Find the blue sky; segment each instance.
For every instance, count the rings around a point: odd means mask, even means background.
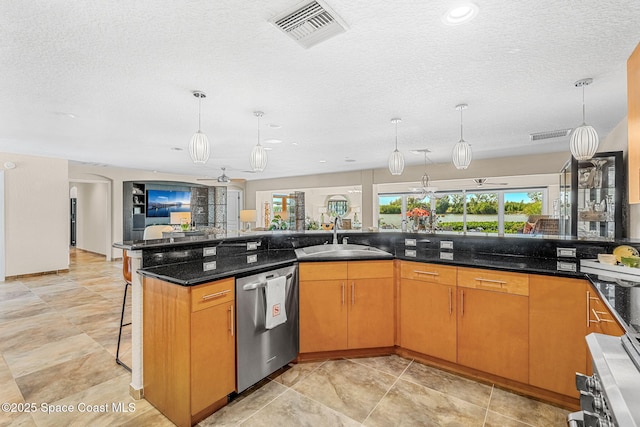
[[[528,202],[532,201],[528,197],[526,192],[504,192],[505,202],[518,202],[523,201]],[[388,204],[392,201],[396,200],[399,196],[380,196],[379,201],[380,205],[384,205]]]

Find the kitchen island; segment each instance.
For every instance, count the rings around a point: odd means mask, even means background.
[[[584,273],[580,272],[579,259],[594,258],[601,252],[611,252],[616,243],[561,239],[432,235],[416,233],[387,233],[342,232],[340,238],[347,237],[349,243],[375,246],[395,255],[390,279],[391,311],[386,320],[392,328],[391,342],[378,347],[359,344],[348,346],[337,345],[320,348],[301,348],[300,360],[360,354],[364,355],[396,353],[481,380],[492,381],[507,388],[571,408],[577,405],[577,393],[573,384],[573,372],[588,372],[588,358],[584,335],[593,331],[621,335],[624,328],[601,300]],[[236,236],[203,236],[139,242],[126,242],[117,246],[138,254],[138,272],[146,278],[162,281],[180,288],[195,287],[297,262],[293,249],[330,242],[330,233],[285,233],[279,232]],[[309,329],[309,309],[303,309],[308,289],[304,265],[316,265],[315,271],[335,271],[350,263],[360,264],[371,261],[318,261],[301,263],[300,291],[301,307],[301,343],[311,333],[319,333]],[[601,317],[585,322],[590,312],[588,304],[602,304]],[[450,331],[439,337],[429,333],[447,331],[440,324],[449,317]],[[453,275],[446,276],[437,271],[443,268],[453,269]],[[139,384],[142,389],[142,367],[138,366]],[[410,277],[416,269],[423,272],[416,277]],[[432,349],[423,347],[424,342],[431,343]],[[438,284],[440,277],[449,279]]]

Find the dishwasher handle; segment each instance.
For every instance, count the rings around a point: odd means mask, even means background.
[[[262,282],[257,282],[251,283],[244,285],[242,289],[245,291],[249,291],[258,289],[266,287],[267,283],[266,281]],[[293,273],[290,273],[286,275],[286,279],[288,280],[293,277]]]

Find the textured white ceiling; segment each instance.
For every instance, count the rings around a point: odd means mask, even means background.
[[[389,119],[400,116],[399,147],[409,164],[421,165],[424,157],[408,154],[411,149],[429,147],[432,162],[449,162],[452,147],[459,138],[459,113],[453,108],[460,103],[470,104],[464,115],[464,136],[472,145],[475,159],[568,150],[568,137],[530,143],[528,133],[574,127],[581,123],[581,90],[572,86],[576,80],[591,76],[595,82],[586,89],[587,119],[603,138],[626,114],[626,60],[640,40],[640,3],[636,0],[478,0],[480,14],[467,25],[444,26],[439,18],[452,1],[327,0],[349,27],[348,31],[305,51],[267,21],[295,4],[298,0],[184,0],[88,1],[72,0],[2,0],[0,8],[0,151],[66,158],[76,161],[200,176],[218,176],[222,165],[233,178],[258,179],[385,167],[393,147],[394,128]],[[202,128],[212,143],[212,157],[206,166],[196,166],[190,161],[187,145],[197,126],[198,104],[193,89],[208,93],[202,105]],[[264,110],[262,139],[282,139],[269,153],[269,164],[263,174],[249,174],[249,154],[257,139],[255,110]]]

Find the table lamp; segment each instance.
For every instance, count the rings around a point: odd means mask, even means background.
[[[256,210],[241,210],[240,213],[240,221],[246,224],[245,229],[245,231],[249,231],[251,227],[251,223],[256,221]]]

